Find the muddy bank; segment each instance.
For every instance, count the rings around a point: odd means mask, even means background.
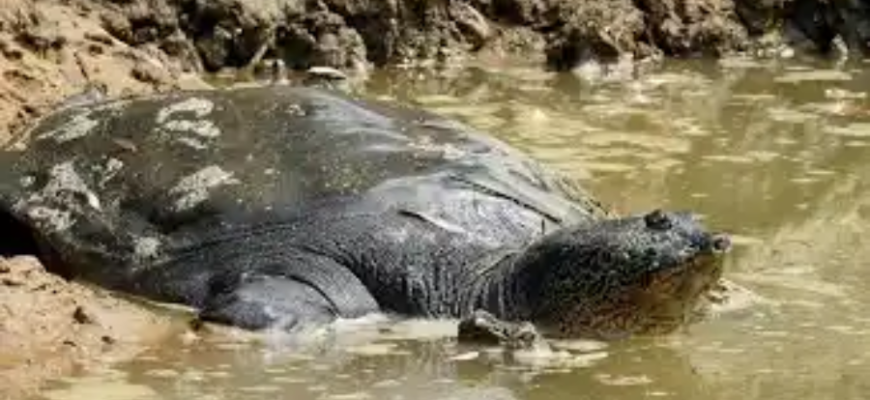
[[[116,299],[78,284],[68,282],[57,276],[46,272],[35,258],[29,257],[17,257],[10,259],[0,259],[0,355],[0,399],[21,399],[37,390],[48,379],[61,377],[78,368],[84,368],[130,357],[146,346],[168,337],[174,331],[173,322],[167,317],[158,315],[131,303]]]
[[[286,0],[267,2],[244,0],[124,0],[111,2],[111,10],[102,17],[107,30],[116,38],[132,45],[152,44],[186,60],[187,65],[209,71],[230,67],[242,67],[263,56],[282,58],[293,68],[307,68],[315,64],[354,70],[368,67],[422,61],[448,61],[455,57],[476,53],[517,53],[538,57],[557,68],[564,68],[586,59],[612,59],[629,55],[639,58],[660,55],[720,54],[747,49],[751,45],[750,36],[731,0],[681,0],[659,1],[633,0],[471,0],[467,1],[451,0],[430,1],[410,0],[374,1],[349,0],[296,1]]]
[[[448,61],[457,56],[480,53],[521,54],[540,58],[543,63],[558,69],[569,68],[582,61],[591,59],[608,61],[629,56],[635,59],[665,56],[719,56],[735,52],[779,50],[782,45],[817,53],[828,53],[836,39],[859,55],[867,49],[868,7],[858,0],[834,2],[811,0],[441,0],[432,1],[410,0],[369,1],[357,0],[286,0],[266,1],[244,0],[111,0],[101,18],[106,29],[115,38],[133,46],[152,45],[183,61],[189,69],[212,71],[227,67],[242,67],[265,56],[283,58],[291,67],[301,69],[320,64],[350,70],[417,61]]]

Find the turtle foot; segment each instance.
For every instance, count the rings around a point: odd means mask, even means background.
[[[458,327],[458,342],[466,344],[500,345],[512,349],[528,349],[537,348],[545,344],[544,338],[530,322],[510,322],[501,320],[485,310],[476,310],[473,314],[461,320]]]

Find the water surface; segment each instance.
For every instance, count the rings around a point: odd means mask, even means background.
[[[83,372],[81,376],[52,384],[41,399],[416,399],[675,399],[740,400],[861,399],[870,397],[870,254],[870,105],[866,99],[870,73],[866,66],[737,60],[719,62],[677,61],[627,74],[581,78],[568,74],[553,74],[520,65],[489,65],[436,72],[397,70],[376,73],[364,86],[371,96],[407,101],[455,117],[490,132],[584,182],[603,201],[626,214],[656,207],[692,209],[706,216],[710,225],[735,233],[736,248],[727,266],[727,277],[755,291],[763,300],[746,309],[721,314],[672,336],[610,344],[581,341],[559,345],[565,353],[556,358],[503,354],[485,349],[458,347],[453,340],[451,323],[355,321],[305,352],[281,351],[281,338],[250,341],[225,337],[172,341],[112,370]]]

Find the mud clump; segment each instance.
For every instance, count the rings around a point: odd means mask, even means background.
[[[675,0],[637,0],[637,4],[648,16],[649,24],[648,28],[654,45],[668,55],[683,55],[695,53],[705,53],[716,56],[732,51],[745,49],[749,42],[749,33],[740,23],[733,3],[719,0],[699,0],[695,1]]]

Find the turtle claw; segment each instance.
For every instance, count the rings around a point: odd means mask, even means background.
[[[481,310],[476,310],[469,316],[461,320],[458,327],[458,342],[466,344],[500,345],[510,349],[531,349],[539,347],[545,341],[534,325],[528,322],[514,322],[502,321],[487,311]]]

